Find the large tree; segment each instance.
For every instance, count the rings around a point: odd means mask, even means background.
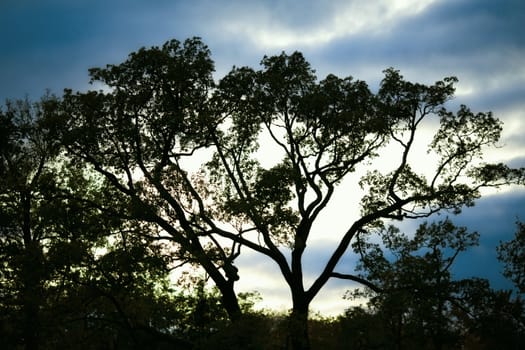
[[[217,150],[206,172],[215,188],[207,189],[227,220],[241,220],[258,233],[250,238],[246,235],[229,238],[268,256],[277,263],[292,293],[291,336],[294,348],[308,348],[307,317],[309,304],[330,278],[343,278],[365,282],[357,276],[335,269],[351,243],[359,233],[381,225],[382,220],[420,218],[444,210],[459,213],[463,205],[472,205],[483,187],[496,185],[519,179],[520,172],[511,170],[501,164],[483,164],[482,158],[485,147],[494,146],[500,137],[501,123],[489,113],[474,113],[462,104],[456,113],[446,110],[446,103],[453,97],[455,78],[446,78],[431,85],[407,82],[396,70],[388,69],[377,93],[372,93],[364,82],[332,75],[318,81],[309,65],[300,53],[263,58],[261,71],[244,68],[235,69],[220,81],[216,95],[217,113],[227,120],[224,127],[211,130]],[[362,213],[354,219],[348,219],[347,229],[339,233],[339,242],[322,271],[308,288],[303,283],[303,256],[315,221],[330,202],[337,187],[353,172],[360,172],[361,177],[356,184],[366,191],[360,201]],[[423,173],[420,160],[413,155],[416,136],[432,129],[434,134],[428,144],[429,159],[435,158],[435,164],[427,164]],[[273,167],[264,168],[258,161],[257,142],[263,138],[273,143],[280,156]],[[389,169],[381,171],[368,165],[377,158],[395,162]],[[347,191],[351,202],[353,193],[347,182],[340,189]],[[290,260],[283,251],[282,244],[289,248]],[[327,231],[325,235],[337,235]]]
[[[191,174],[184,166],[192,166],[187,160],[199,156],[200,151],[210,147],[212,143],[208,129],[214,122],[210,118],[210,98],[214,85],[212,77],[213,67],[208,48],[198,40],[188,40],[183,44],[174,40],[166,43],[162,48],[143,49],[135,53],[124,63],[90,71],[93,80],[103,82],[109,91],[92,91],[85,93],[65,92],[61,111],[52,119],[62,126],[62,141],[69,155],[88,164],[111,184],[127,202],[127,207],[118,206],[116,215],[131,216],[156,226],[161,230],[152,230],[150,238],[166,241],[177,246],[173,251],[181,261],[199,264],[211,278],[221,292],[223,304],[232,320],[239,319],[241,312],[233,286],[238,277],[233,261],[238,251],[237,244],[226,247],[219,244],[214,235],[225,232],[214,219],[210,208],[205,207]]]
[[[483,187],[507,183],[520,175],[501,164],[483,164],[482,157],[484,149],[495,145],[500,136],[501,124],[491,113],[475,113],[462,104],[455,113],[446,109],[447,102],[453,97],[455,78],[450,77],[429,85],[408,82],[395,69],[387,69],[377,92],[373,93],[363,81],[329,75],[320,81],[307,61],[299,52],[263,58],[261,71],[247,67],[235,68],[216,84],[212,79],[213,65],[208,48],[196,37],[183,43],[173,40],[160,47],[139,50],[121,64],[90,70],[92,80],[106,85],[103,90],[80,93],[66,92],[59,121],[64,127],[62,138],[69,154],[88,163],[123,194],[136,218],[159,225],[163,238],[177,243],[179,257],[200,264],[221,291],[224,306],[233,320],[239,317],[240,311],[233,286],[238,276],[233,261],[244,246],[273,259],[291,291],[293,306],[290,318],[290,339],[294,349],[309,349],[307,320],[309,304],[331,278],[361,279],[350,271],[336,271],[336,267],[357,235],[381,224],[382,220],[420,218],[444,210],[459,212],[464,205],[472,205]],[[347,226],[342,232],[323,232],[329,237],[339,236],[338,242],[322,271],[308,287],[304,282],[303,258],[315,223],[332,201],[336,190],[348,192],[347,201],[361,204],[361,213],[354,217],[349,213],[342,214]],[[424,168],[413,153],[420,130],[434,132],[428,143],[429,159],[436,160]],[[353,173],[361,176],[353,184],[366,192],[360,200],[350,186]],[[273,161],[262,161],[261,140]],[[387,157],[391,166],[373,167]]]

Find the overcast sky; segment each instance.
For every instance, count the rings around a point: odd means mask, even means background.
[[[525,1],[519,0],[272,0],[264,1],[183,0],[0,0],[0,99],[29,97],[36,100],[48,89],[59,95],[64,87],[82,91],[89,88],[87,68],[122,62],[130,52],[145,46],[161,45],[171,38],[182,40],[199,35],[210,47],[216,66],[216,79],[220,78],[234,66],[248,65],[257,68],[262,56],[283,52],[302,51],[320,78],[329,73],[366,80],[373,89],[377,85],[385,68],[394,66],[409,80],[427,83],[452,75],[460,78],[455,103],[464,103],[476,111],[493,111],[504,123],[502,149],[489,157],[516,166],[525,166],[525,37],[523,27],[525,20]],[[508,288],[512,285],[500,276],[501,267],[495,259],[495,244],[513,236],[516,219],[525,220],[525,193],[522,188],[489,195],[453,221],[480,232],[482,244],[461,259],[456,269],[458,277],[477,275],[490,278],[495,287]],[[286,287],[272,263],[250,254],[242,259],[239,290],[260,290],[268,305],[286,308],[290,305]],[[314,309],[332,313],[343,312],[342,294],[350,285],[342,280],[330,283],[313,305]],[[320,269],[330,244],[319,239],[315,245],[311,245],[306,256],[309,271],[313,274]],[[343,264],[351,264],[354,258],[350,257]],[[340,205],[347,205],[342,194]],[[413,225],[405,224],[405,229],[413,229]]]

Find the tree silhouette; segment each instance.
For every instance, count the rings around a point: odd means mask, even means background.
[[[106,347],[109,338],[126,345],[152,344],[152,339],[163,337],[166,342],[179,345],[187,343],[166,331],[172,325],[175,303],[169,303],[163,297],[168,294],[167,281],[171,260],[155,242],[144,240],[142,231],[151,229],[140,222],[122,219],[102,209],[109,207],[108,200],[115,209],[119,203],[112,188],[107,186],[97,174],[81,165],[73,163],[62,152],[52,123],[59,101],[51,96],[46,96],[36,104],[25,100],[8,102],[0,114],[0,329],[5,348],[46,349],[63,349],[71,348],[88,349]]]
[[[263,70],[256,71],[246,68],[235,69],[220,82],[215,97],[222,116],[229,117],[226,132],[219,128],[213,129],[216,151],[213,161],[208,164],[208,175],[215,187],[210,196],[223,212],[225,220],[240,219],[257,233],[250,238],[246,235],[225,236],[270,257],[276,262],[291,291],[293,306],[291,317],[291,338],[294,349],[308,348],[307,325],[308,305],[330,278],[345,278],[367,283],[357,276],[334,270],[357,234],[380,225],[382,220],[420,218],[446,209],[458,213],[463,205],[472,205],[482,187],[495,186],[520,178],[520,171],[513,171],[501,164],[481,164],[484,147],[496,145],[501,128],[500,123],[489,113],[473,113],[464,105],[455,113],[445,110],[445,103],[453,97],[455,78],[446,78],[430,86],[405,81],[398,71],[388,69],[377,94],[371,93],[364,82],[332,75],[318,82],[311,68],[300,53],[284,54],[263,58]],[[347,230],[340,234],[340,241],[322,271],[309,288],[304,285],[302,258],[315,221],[330,202],[337,187],[348,175],[358,171],[365,173],[357,184],[366,191],[361,201],[361,214],[356,220],[349,220]],[[431,125],[435,127],[435,133],[427,148],[437,159],[430,176],[415,172],[420,161],[412,155],[417,132]],[[257,141],[266,135],[280,151],[281,160],[271,168],[264,168],[257,161]],[[386,146],[398,155],[387,157],[398,162],[391,169],[383,172],[367,166],[373,159],[380,158]],[[289,248],[291,259],[287,259],[281,248],[283,244]]]
[[[347,299],[364,298],[368,301],[366,309],[361,306],[349,308],[341,319],[342,328],[358,336],[349,339],[347,343],[363,348],[420,349],[494,348],[498,346],[511,349],[522,348],[525,334],[523,300],[511,297],[511,291],[496,291],[490,288],[488,280],[478,278],[454,279],[453,265],[461,253],[478,244],[479,233],[468,232],[466,228],[454,226],[448,218],[439,222],[421,224],[413,235],[408,235],[391,226],[372,232],[359,234],[352,247],[360,257],[357,268],[359,276],[369,283],[368,287],[347,291]]]
[[[159,227],[155,238],[176,243],[178,259],[199,264],[209,275],[221,292],[223,305],[232,320],[240,319],[241,312],[234,290],[234,283],[239,277],[234,262],[243,246],[266,256],[275,262],[290,290],[293,304],[290,319],[290,342],[293,349],[308,349],[308,312],[310,303],[332,277],[367,282],[350,271],[336,271],[336,267],[359,233],[381,226],[384,220],[422,218],[447,209],[458,214],[464,205],[473,205],[483,187],[496,186],[523,179],[523,170],[512,170],[502,164],[482,163],[484,148],[495,146],[500,136],[501,124],[491,113],[474,113],[462,104],[456,113],[446,109],[446,103],[453,97],[456,78],[449,77],[430,85],[408,82],[395,69],[387,69],[377,93],[372,93],[364,81],[330,75],[319,81],[308,63],[299,52],[262,58],[262,70],[236,67],[216,84],[212,79],[213,65],[208,48],[196,37],[183,43],[173,40],[160,47],[139,50],[121,64],[90,70],[92,80],[106,85],[104,90],[81,93],[66,91],[57,120],[62,129],[61,139],[69,155],[88,164],[111,184],[127,206],[124,214]],[[336,191],[343,190],[342,183],[354,175],[361,177],[353,184],[366,192],[360,200],[345,186],[349,202],[360,203],[361,213],[355,218],[344,216],[347,227],[343,232],[324,232],[325,236],[339,235],[339,241],[321,272],[310,286],[304,284],[303,256],[308,246],[314,224],[332,201]],[[414,153],[420,132],[433,132],[427,149],[434,162],[423,168]],[[261,162],[261,139],[273,145],[270,165]],[[384,158],[397,163],[389,166],[376,166]]]
[[[70,155],[91,165],[93,169],[103,175],[128,203],[127,208],[122,208],[119,215],[130,216],[155,225],[163,231],[154,230],[149,238],[168,241],[177,245],[176,254],[180,260],[198,263],[209,275],[221,292],[225,309],[233,320],[240,318],[240,310],[233,286],[238,277],[233,261],[237,253],[236,245],[224,248],[211,235],[223,231],[205,210],[200,196],[188,172],[184,169],[185,161],[209,146],[211,142],[207,133],[209,113],[209,95],[213,86],[212,74],[213,66],[207,47],[198,40],[188,40],[183,44],[174,40],[166,43],[162,48],[143,49],[130,55],[127,61],[119,65],[90,71],[92,79],[105,83],[111,91],[107,92],[100,91],[74,94],[68,90],[65,94],[60,118],[55,120],[62,124],[62,141]]]
[[[41,214],[50,208],[45,198],[52,179],[51,165],[58,152],[57,140],[50,139],[43,130],[41,123],[43,115],[56,101],[50,97],[32,105],[28,100],[8,101],[4,110],[0,110],[0,251],[2,265],[0,279],[7,288],[2,288],[2,299],[6,300],[2,306],[9,306],[4,310],[6,317],[14,315],[9,310],[20,310],[19,317],[2,321],[17,330],[17,338],[23,338],[27,349],[38,349],[39,334],[41,330],[40,312],[43,296],[43,284],[46,277],[46,271],[44,255],[44,242],[54,233],[48,231],[47,218]],[[8,344],[17,340],[6,338]]]
[[[361,258],[357,268],[361,271],[360,277],[373,284],[363,291],[359,289],[352,293],[353,297],[367,295],[370,309],[374,310],[379,322],[384,328],[383,346],[396,349],[419,348],[429,348],[438,349],[459,347],[462,340],[462,330],[458,320],[457,313],[469,313],[470,302],[465,299],[465,295],[472,294],[472,289],[484,293],[488,288],[488,282],[483,280],[454,280],[451,269],[459,254],[478,243],[478,233],[469,233],[464,227],[455,227],[448,219],[437,223],[422,224],[411,238],[392,226],[378,231],[381,243],[372,243],[373,235],[361,233],[352,246]],[[382,341],[376,337],[375,342]]]
[[[498,247],[498,257],[505,265],[504,275],[513,281],[521,294],[525,293],[525,224],[521,222],[517,222],[517,230],[513,239],[507,242],[502,242]]]

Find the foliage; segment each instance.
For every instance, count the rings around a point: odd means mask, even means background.
[[[517,222],[517,230],[514,238],[510,241],[501,243],[498,247],[498,258],[505,264],[504,275],[513,281],[515,285],[522,294],[525,293],[525,224],[521,222]]]
[[[386,288],[409,284],[421,302],[413,311],[414,330],[429,335],[434,342],[456,337],[444,315],[453,308],[446,297],[464,291],[451,281],[448,269],[457,255],[478,238],[448,224],[424,227],[413,241],[391,228],[383,232],[384,242],[401,257],[394,269],[376,246],[362,242],[364,232],[383,227],[385,220],[418,219],[446,210],[458,214],[464,205],[472,206],[483,188],[523,182],[523,170],[483,162],[484,149],[497,146],[502,124],[490,113],[476,113],[462,105],[455,113],[446,108],[453,97],[457,78],[447,77],[428,85],[406,81],[397,69],[387,69],[376,93],[363,81],[331,74],[320,80],[301,52],[263,57],[260,70],[238,66],[217,82],[213,80],[214,65],[209,49],[198,37],[183,41],[171,40],[160,47],[144,48],[131,54],[123,63],[90,70],[91,80],[104,86],[100,91],[74,92],[66,89],[63,98],[47,98],[36,111],[37,129],[33,129],[28,104],[2,112],[1,145],[2,198],[3,237],[18,236],[18,243],[12,246],[7,239],[2,242],[7,259],[1,277],[6,280],[17,274],[25,275],[26,287],[26,301],[35,301],[42,290],[57,290],[66,301],[72,294],[95,299],[80,319],[99,317],[105,321],[95,323],[112,334],[126,334],[136,345],[141,342],[138,329],[155,330],[187,345],[216,327],[235,330],[245,321],[255,328],[267,322],[243,309],[234,286],[240,275],[234,261],[245,248],[268,257],[277,265],[289,288],[293,304],[289,317],[286,341],[295,349],[309,349],[309,304],[332,277],[359,281],[370,288],[380,279]],[[343,184],[365,192],[361,199],[349,194],[346,199],[360,204],[361,212],[355,217],[344,217],[346,228],[341,232],[320,232],[339,238],[325,266],[308,288],[304,285],[303,257],[318,219],[332,203],[335,191],[343,191]],[[163,279],[176,262],[201,267],[217,288],[221,305],[231,323],[225,322],[212,296],[197,288],[197,304],[187,300],[159,297],[169,295]],[[368,258],[362,262],[368,274],[360,276],[335,269],[352,244],[365,244]],[[413,152],[422,130],[434,132],[426,147],[436,163],[422,168]],[[202,307],[213,311],[213,318],[205,309],[200,320],[189,321],[187,328],[175,321]],[[250,347],[250,337],[238,337],[223,344]],[[40,306],[28,303],[25,308],[35,316]],[[33,328],[26,322],[26,336],[37,339]],[[20,232],[30,232],[32,238],[22,243]],[[428,325],[416,311],[434,317]],[[400,289],[398,299],[414,303]],[[19,271],[11,257],[22,256]],[[376,166],[385,157],[393,162],[387,166]],[[207,339],[221,344],[213,331]],[[273,159],[263,159],[268,146]],[[136,310],[123,307],[129,303],[137,304]],[[445,245],[454,252],[447,256]],[[427,277],[418,281],[419,272]]]
[[[42,102],[32,104],[27,101],[9,102],[0,115],[3,136],[0,151],[1,172],[0,177],[0,255],[2,267],[0,271],[0,324],[5,346],[12,349],[24,343],[26,349],[99,348],[112,344],[135,344],[140,341],[138,332],[153,332],[156,337],[171,326],[169,314],[171,307],[162,297],[168,293],[166,276],[170,262],[157,244],[142,239],[141,232],[147,228],[136,222],[122,219],[102,210],[109,205],[118,206],[117,199],[96,173],[72,163],[63,155],[46,122],[46,113],[56,112],[57,99],[47,96]]]
[[[169,41],[160,48],[143,49],[130,55],[128,60],[119,65],[112,65],[90,70],[92,80],[104,83],[109,90],[78,93],[66,91],[61,108],[54,121],[67,153],[78,162],[88,164],[104,178],[128,206],[120,209],[120,214],[149,224],[156,229],[151,231],[150,238],[164,240],[173,247],[172,254],[181,261],[200,265],[209,275],[223,294],[223,304],[232,319],[239,317],[240,310],[232,285],[238,278],[237,269],[233,264],[237,248],[230,249],[219,244],[211,235],[222,230],[210,217],[188,171],[184,167],[186,159],[190,159],[211,144],[208,129],[212,123],[208,98],[214,85],[212,78],[213,64],[209,56],[209,50],[201,41],[194,39],[181,43],[175,40]]]
[[[45,197],[52,182],[52,170],[49,165],[57,154],[57,142],[49,138],[42,130],[41,121],[47,107],[57,102],[50,96],[37,105],[26,101],[7,102],[5,109],[0,110],[0,131],[2,138],[0,150],[0,256],[2,263],[0,278],[3,287],[2,292],[2,326],[13,331],[16,337],[23,337],[28,348],[36,348],[40,330],[39,310],[44,291],[44,282],[48,273],[45,263],[44,252],[44,243],[54,235],[48,228],[46,212],[49,208]],[[6,342],[11,345],[17,341],[15,337],[7,337]]]
[[[389,227],[379,231],[380,243],[373,243],[370,233],[361,233],[352,247],[360,256],[358,267],[361,276],[371,284],[364,290],[358,289],[348,294],[348,298],[368,296],[368,309],[354,308],[348,310],[342,322],[361,335],[351,341],[363,344],[371,348],[376,346],[397,349],[454,349],[467,344],[484,344],[489,347],[498,342],[506,342],[510,348],[519,347],[525,339],[523,303],[521,299],[512,300],[509,293],[491,290],[488,281],[476,278],[457,280],[453,279],[452,269],[454,262],[459,254],[478,243],[478,233],[469,233],[464,227],[456,227],[447,219],[440,222],[421,225],[411,238],[394,227]],[[492,328],[489,332],[485,327]]]

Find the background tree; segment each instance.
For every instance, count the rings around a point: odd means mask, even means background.
[[[129,347],[145,344],[151,345],[162,336],[170,344],[186,344],[169,331],[176,303],[165,295],[171,295],[167,278],[171,261],[156,242],[144,239],[143,231],[151,229],[141,223],[113,215],[119,204],[115,192],[97,174],[81,165],[70,162],[61,152],[49,118],[57,109],[58,100],[50,96],[37,103],[22,101],[8,102],[0,112],[0,305],[0,333],[6,347],[33,349],[103,348],[112,342]]]
[[[500,346],[511,349],[523,347],[524,336],[523,317],[524,304],[519,298],[512,300],[510,291],[496,291],[491,289],[487,280],[476,278],[454,280],[452,271],[454,262],[460,253],[478,243],[478,234],[456,227],[448,219],[441,222],[422,224],[412,237],[393,227],[379,230],[379,243],[373,234],[360,233],[352,248],[360,255],[359,267],[360,277],[370,283],[367,288],[354,290],[346,295],[350,299],[367,297],[367,308],[359,307],[350,308],[340,320],[343,329],[358,336],[348,340],[359,348],[426,349],[455,349],[459,347],[470,349],[488,349]]]
[[[521,294],[525,293],[525,224],[521,222],[517,222],[517,230],[513,239],[507,242],[502,242],[498,247],[498,258],[505,264],[504,275],[512,281],[518,289]]]
[[[421,225],[412,238],[392,226],[379,231],[380,243],[372,243],[373,235],[360,233],[353,245],[354,250],[360,255],[358,270],[362,271],[360,277],[371,283],[365,291],[358,290],[353,293],[353,297],[364,296],[369,297],[369,307],[379,319],[383,329],[382,346],[398,349],[407,349],[411,348],[428,349],[458,348],[462,340],[462,326],[457,315],[467,312],[472,304],[465,299],[465,295],[472,295],[472,291],[477,291],[478,295],[489,289],[487,281],[475,279],[471,280],[454,280],[451,268],[458,255],[470,247],[478,244],[478,233],[468,233],[465,228],[457,228],[448,219],[441,222]],[[377,342],[382,338],[368,339]]]
[[[59,121],[65,127],[61,137],[70,155],[89,164],[126,198],[135,218],[158,226],[166,238],[177,244],[179,258],[198,263],[210,276],[221,292],[223,304],[231,319],[239,318],[240,310],[233,286],[239,277],[233,262],[243,246],[264,254],[276,263],[290,289],[293,305],[290,317],[290,341],[294,349],[308,349],[308,310],[311,302],[331,277],[365,281],[354,274],[334,270],[359,232],[381,226],[381,220],[419,218],[444,210],[459,212],[464,205],[472,205],[483,187],[505,184],[519,178],[520,173],[500,164],[483,164],[482,157],[485,147],[494,146],[500,137],[501,123],[489,113],[474,113],[462,105],[455,114],[444,107],[453,96],[455,78],[446,78],[431,85],[407,82],[396,70],[388,69],[377,93],[372,93],[364,81],[330,75],[319,81],[308,63],[299,52],[263,58],[259,72],[247,67],[235,68],[215,85],[212,78],[213,65],[208,48],[197,38],[183,42],[170,41],[161,48],[141,49],[121,64],[91,70],[92,80],[106,84],[106,91],[79,93],[66,92]],[[335,191],[353,172],[361,177],[354,185],[366,192],[361,199],[349,195],[347,200],[361,203],[361,215],[348,220],[347,228],[339,233],[339,241],[322,271],[309,287],[304,284],[303,258],[314,224],[331,202]],[[434,167],[422,168],[413,153],[417,136],[422,129],[435,131],[427,150],[436,160]],[[259,143],[262,138],[271,144],[273,162],[262,162]],[[398,160],[392,167],[375,167],[388,146],[388,160]],[[192,161],[203,164],[199,172]],[[322,232],[333,236],[337,232]]]
[[[477,288],[465,293],[464,300],[468,301],[469,309],[469,317],[461,319],[462,325],[466,331],[464,344],[466,348],[485,349],[491,349],[501,347],[508,349],[521,349],[525,344],[525,303],[522,298],[513,296],[511,291],[507,291]]]
[[[51,233],[47,231],[46,217],[40,214],[48,209],[45,198],[46,190],[50,184],[52,173],[51,167],[58,151],[57,143],[47,136],[41,124],[42,117],[48,107],[57,102],[50,97],[39,103],[33,104],[27,101],[8,101],[0,113],[0,251],[2,265],[1,274],[2,286],[3,326],[14,330],[15,337],[5,339],[11,345],[18,339],[23,339],[26,349],[37,349],[41,329],[40,310],[43,297],[44,282],[46,278],[43,245]],[[18,315],[13,320],[12,315]]]

